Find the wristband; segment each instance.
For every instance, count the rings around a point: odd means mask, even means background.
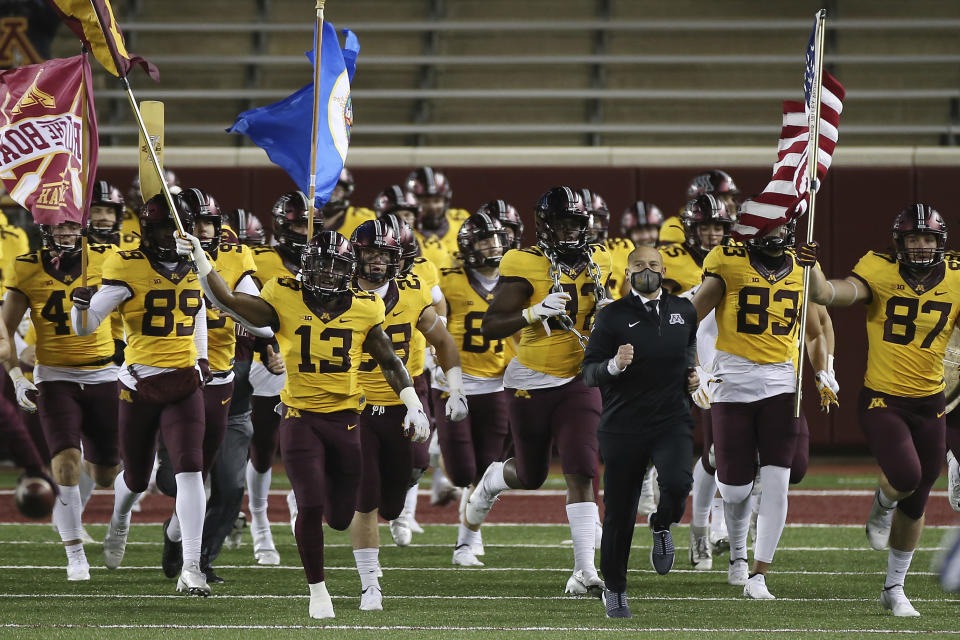
[[[25,380],[25,376],[24,376],[20,367],[16,366],[11,368],[8,372],[9,376],[14,383],[16,383],[22,380]]]
[[[411,385],[402,389],[398,395],[400,399],[409,411],[423,411],[423,406],[415,390]]]
[[[194,261],[198,277],[203,278],[207,276],[212,271],[212,267],[204,252],[201,250],[200,257],[194,256]]]

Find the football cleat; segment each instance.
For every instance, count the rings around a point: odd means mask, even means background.
[[[435,473],[434,480],[431,485],[431,491],[430,504],[434,506],[444,506],[455,500],[459,500],[461,496],[461,490],[450,482],[445,475],[438,479]]]
[[[867,520],[865,529],[867,538],[870,545],[874,550],[881,551],[887,549],[894,511],[894,507],[886,508],[881,505],[879,497],[880,493],[879,487],[876,491],[870,513]]]
[[[161,561],[162,569],[167,578],[175,578],[181,571],[183,563],[182,554],[182,541],[173,542],[167,535],[167,531],[171,520],[169,517],[163,524],[162,529],[163,541],[163,545]]]
[[[771,600],[775,599],[768,589],[765,583],[765,578],[764,574],[758,573],[747,579],[743,592],[744,596],[756,600]]]
[[[735,586],[746,586],[749,577],[747,560],[744,558],[739,558],[730,561],[728,569],[728,584]]]
[[[457,566],[470,567],[475,567],[484,566],[484,563],[477,559],[472,547],[469,545],[464,544],[464,545],[457,546],[453,553],[452,563]]]
[[[880,601],[881,605],[886,609],[891,610],[895,617],[917,617],[921,615],[912,605],[905,595],[903,589],[902,585],[895,585],[885,589],[881,592]]]
[[[324,582],[314,583],[309,585],[310,591],[309,616],[315,619],[324,619],[335,618],[332,602]]]
[[[103,544],[104,562],[108,569],[115,569],[119,567],[122,562],[124,556],[128,533],[128,527],[119,527],[111,517],[111,520]]]
[[[712,569],[712,556],[711,549],[707,535],[698,536],[694,534],[693,527],[691,527],[690,536],[689,557],[691,564],[695,570],[702,571],[707,571]]]
[[[200,569],[198,561],[191,561],[184,564],[176,588],[177,592],[185,592],[189,595],[193,595],[205,597],[210,596],[210,589],[207,582],[206,577]]]
[[[948,497],[951,508],[956,512],[960,512],[960,465],[951,450],[947,454],[948,474],[948,482],[949,492]]]
[[[382,590],[377,586],[371,586],[362,591],[360,602],[359,610],[364,611],[383,611],[382,599]]]
[[[588,573],[582,570],[575,570],[567,582],[565,589],[565,594],[576,595],[590,595],[594,597],[601,597],[605,588],[604,582],[595,571]]]
[[[286,501],[288,508],[290,519],[290,524],[293,535],[295,536],[296,534],[295,530],[298,513],[298,505],[293,491],[291,489],[286,495]]]
[[[255,526],[251,527],[251,531],[253,542],[254,557],[260,565],[267,565],[271,566],[280,564],[279,554],[276,550],[269,525],[263,528]]]
[[[412,531],[405,517],[402,515],[389,523],[391,535],[396,545],[400,547],[408,546],[412,540]]]
[[[404,517],[412,533],[420,534],[424,533],[423,527],[418,523],[414,517],[406,513],[403,517]]]
[[[77,558],[68,558],[67,575],[67,581],[89,581],[90,579],[89,564],[84,554]]]
[[[497,495],[488,493],[486,489],[487,481],[488,477],[497,474],[503,475],[503,462],[493,462],[486,470],[481,480],[467,502],[465,509],[464,518],[467,524],[475,526],[482,524],[497,498]]]

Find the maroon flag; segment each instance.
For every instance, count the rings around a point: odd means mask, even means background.
[[[809,203],[808,146],[809,131],[807,108],[803,101],[784,101],[783,106],[783,120],[778,146],[778,154],[772,178],[761,194],[744,202],[740,208],[740,217],[731,232],[738,241],[761,236],[790,219],[798,218],[806,212]],[[822,84],[817,166],[817,178],[822,181],[831,164],[838,137],[838,126],[846,90],[830,73],[824,72]]]
[[[0,72],[0,178],[12,198],[31,212],[36,223],[54,225],[65,221],[86,222],[97,165],[98,141],[90,68],[86,55],[79,55],[71,58],[51,60],[43,63]]]

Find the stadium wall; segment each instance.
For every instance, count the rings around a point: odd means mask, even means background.
[[[633,200],[642,199],[659,204],[668,215],[682,206],[689,177],[708,168],[721,168],[730,172],[745,195],[759,192],[769,179],[774,153],[770,148],[713,149],[606,148],[442,148],[352,148],[348,164],[354,172],[357,186],[351,202],[368,207],[380,189],[402,181],[411,167],[429,165],[445,170],[454,188],[454,205],[472,210],[491,198],[502,198],[514,204],[525,218],[527,242],[533,241],[532,207],[540,194],[553,185],[587,186],[604,195],[612,211],[612,229],[617,230],[621,211]],[[839,146],[834,157],[834,163],[817,200],[815,237],[822,245],[821,262],[829,277],[844,277],[867,250],[886,248],[890,242],[890,225],[897,211],[915,201],[928,202],[940,210],[950,226],[960,230],[960,213],[955,206],[960,180],[960,150],[947,148],[846,148]],[[182,184],[207,188],[225,208],[249,207],[266,220],[270,207],[280,193],[293,188],[293,182],[258,149],[245,148],[166,149],[166,165],[177,172]],[[828,415],[819,414],[812,372],[805,376],[805,411],[810,427],[812,445],[819,450],[856,450],[865,444],[856,419],[855,405],[865,367],[866,345],[863,307],[831,310],[836,332],[836,367],[841,390],[841,408]],[[99,174],[125,188],[135,176],[136,148],[102,148]],[[960,247],[956,239],[947,246]]]

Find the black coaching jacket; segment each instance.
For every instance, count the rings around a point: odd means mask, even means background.
[[[601,388],[603,404],[599,432],[653,434],[677,424],[692,425],[689,397],[686,390],[687,371],[696,364],[696,348],[697,314],[691,302],[663,291],[659,300],[659,321],[644,306],[642,300],[631,292],[598,311],[581,368],[585,384]],[[608,361],[616,355],[620,345],[631,343],[634,349],[634,360],[620,375],[612,375],[608,370]]]

